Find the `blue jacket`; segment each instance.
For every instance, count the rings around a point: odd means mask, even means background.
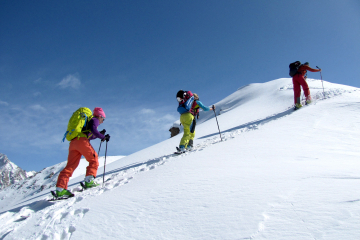
[[[180,114],[184,114],[185,113],[190,112],[191,109],[194,101],[194,96],[193,96],[190,98],[185,102],[180,102],[178,107],[177,110]]]
[[[201,108],[205,111],[209,111],[210,109],[210,108],[203,105],[201,101],[197,100],[196,101],[196,102],[199,106]]]

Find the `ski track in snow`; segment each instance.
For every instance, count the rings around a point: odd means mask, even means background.
[[[196,145],[192,151],[183,153],[182,155],[171,154],[148,160],[145,162],[137,163],[107,172],[105,178],[105,183],[96,188],[87,190],[80,192],[82,187],[78,186],[71,189],[75,193],[75,197],[65,200],[61,200],[49,203],[46,199],[34,202],[26,206],[10,210],[0,215],[0,220],[6,219],[7,223],[0,227],[0,240],[6,239],[12,239],[12,233],[18,231],[22,233],[23,239],[37,239],[41,240],[54,239],[70,239],[72,234],[76,231],[76,223],[83,218],[90,209],[81,206],[84,199],[96,196],[128,183],[133,179],[136,174],[152,170],[170,161],[178,160],[185,156],[201,151],[210,146],[222,142],[218,132],[198,139],[207,138],[207,139]],[[293,113],[293,107],[290,107],[282,112],[267,117],[263,119],[241,125],[237,127],[223,131],[221,136],[223,141],[228,141],[246,132],[257,130],[260,126],[277,119],[285,117]],[[283,199],[284,204],[278,203],[269,206],[269,209],[263,213],[263,219],[258,226],[258,231],[246,239],[253,239],[260,235],[264,231],[272,213],[276,212],[277,208],[286,206],[297,215],[296,210],[290,198]],[[314,104],[319,101],[340,95],[345,92],[352,92],[342,89],[328,89],[325,93],[325,99],[322,92],[313,96]],[[280,89],[280,91],[290,89],[290,85]],[[298,216],[299,219],[306,229],[306,223]],[[359,202],[360,199],[356,199],[347,203]],[[313,240],[317,238],[312,236]],[[32,232],[28,231],[32,228]],[[102,176],[97,178],[101,179]],[[26,225],[30,226],[24,227]]]

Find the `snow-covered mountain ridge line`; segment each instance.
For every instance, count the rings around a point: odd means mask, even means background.
[[[15,183],[17,183],[33,175],[33,173],[32,172],[28,173],[27,172],[23,170],[15,164],[10,161],[5,154],[0,153],[0,177],[1,175],[0,182],[0,190],[5,188]]]
[[[275,110],[271,107],[267,107],[268,105],[275,106],[276,111],[280,112],[286,109],[294,108],[293,97],[293,86],[291,78],[282,78],[263,83],[253,83],[240,87],[236,91],[215,104],[216,108],[216,114],[219,115],[224,114],[242,105],[249,103],[249,105],[246,109],[250,109],[250,105],[252,105],[254,111],[261,111],[266,112],[271,115],[275,114],[271,111]],[[348,92],[360,91],[360,89],[355,87],[338,84],[333,83],[316,79],[312,79],[308,78],[307,80],[315,105],[316,101],[334,97],[342,94]],[[200,109],[200,118],[197,122],[198,125],[215,117],[212,111],[205,112]],[[183,130],[179,120],[174,122],[173,127],[178,127],[181,131]],[[301,98],[304,98],[303,92],[302,94]],[[283,94],[276,94],[281,93]]]

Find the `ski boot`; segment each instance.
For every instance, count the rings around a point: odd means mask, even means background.
[[[193,140],[191,140],[193,139],[189,140],[189,142],[186,148],[187,151],[189,151],[193,150]]]
[[[99,184],[94,181],[90,181],[92,182],[85,182],[85,184],[84,184],[86,189],[99,186],[101,184]]]
[[[66,189],[64,189],[60,191],[59,190],[53,191],[51,191],[52,194],[55,199],[58,200],[70,198],[75,196],[75,195]]]
[[[84,183],[80,182],[80,184],[83,188],[84,190],[90,188],[96,187],[100,185],[101,184],[99,184],[94,181],[95,177],[91,175],[87,176],[86,175]]]
[[[297,110],[301,108],[303,106],[299,103],[296,103],[295,106],[294,110]]]
[[[55,192],[57,197],[60,198],[67,198],[75,196],[73,193],[66,189],[64,189],[61,191],[56,190],[56,192]]]

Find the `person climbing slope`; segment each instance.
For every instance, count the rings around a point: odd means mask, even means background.
[[[294,95],[295,110],[300,108],[302,107],[300,99],[301,93],[301,88],[302,86],[306,99],[306,104],[307,104],[311,103],[312,99],[311,100],[310,92],[306,79],[305,75],[307,74],[307,71],[314,72],[319,72],[322,70],[320,69],[314,69],[310,67],[308,62],[305,62],[305,63],[299,66],[296,73],[292,78],[293,83]]]
[[[198,115],[199,107],[203,106],[202,107],[207,110],[212,110],[212,108],[206,108],[199,100],[199,104],[195,99],[195,97],[191,91],[185,91],[181,90],[177,93],[176,97],[179,104],[177,110],[180,114],[180,121],[183,126],[184,130],[183,136],[179,144],[178,153],[183,153],[187,150],[191,150],[193,146],[193,141],[195,134],[195,129],[196,121],[194,121],[195,116]],[[198,95],[197,98],[198,100]]]
[[[91,118],[90,121],[85,120],[85,125],[77,135],[69,137],[69,131],[66,132],[65,135],[68,140],[70,139],[69,152],[67,164],[63,170],[59,174],[56,186],[56,193],[57,197],[72,197],[75,195],[68,190],[67,190],[69,179],[72,175],[75,170],[78,166],[82,155],[89,163],[89,164],[86,170],[85,180],[85,184],[86,188],[94,187],[99,185],[94,181],[97,174],[97,170],[99,165],[98,160],[98,156],[89,141],[94,139],[99,138],[103,141],[110,141],[110,134],[104,135],[106,131],[105,129],[100,132],[96,128],[105,121],[106,116],[102,108],[96,107],[91,116],[91,110],[86,108],[80,108],[86,110],[82,110],[78,109],[73,115],[74,116],[80,110],[80,114],[87,111],[86,115],[86,119]]]

